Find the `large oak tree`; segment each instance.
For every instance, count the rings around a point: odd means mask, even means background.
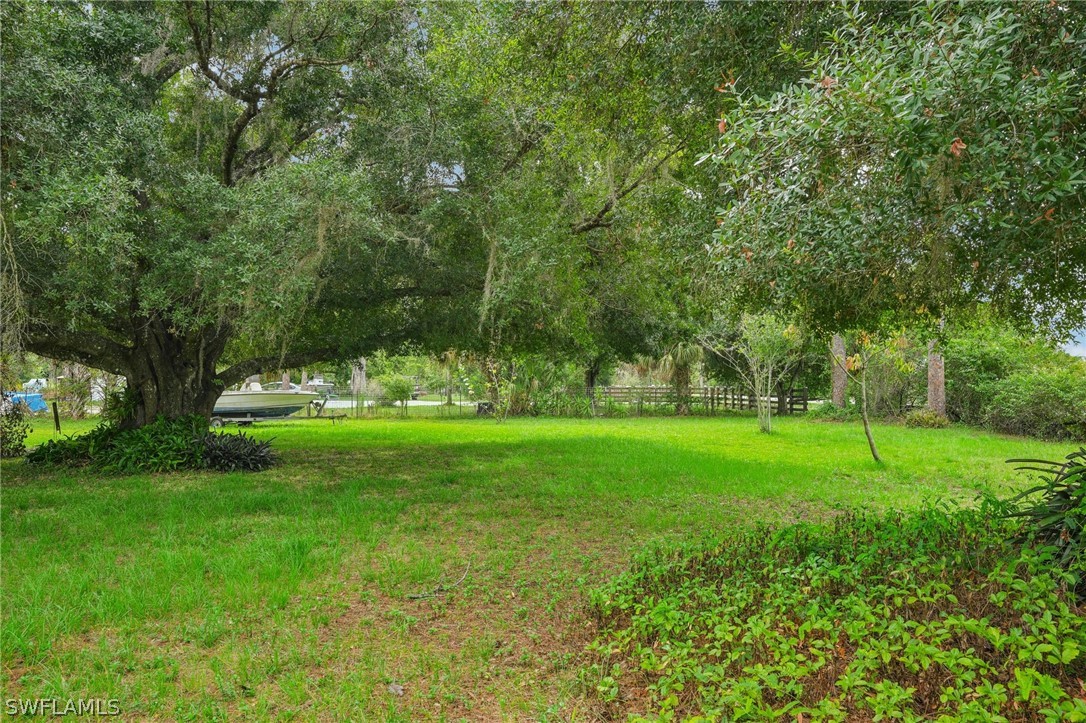
[[[136,425],[160,415],[208,414],[222,389],[258,371],[341,357],[433,331],[445,334],[461,300],[470,299],[470,287],[454,269],[471,268],[472,254],[404,232],[399,201],[425,180],[414,170],[426,166],[425,153],[391,159],[361,143],[352,150],[349,134],[383,126],[403,97],[425,82],[417,60],[420,38],[413,10],[397,3],[3,3],[4,343],[123,375],[137,395]]]

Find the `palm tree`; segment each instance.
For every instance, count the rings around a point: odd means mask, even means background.
[[[701,345],[695,342],[685,341],[673,345],[659,361],[659,369],[670,382],[675,392],[676,400],[676,414],[680,416],[689,415],[691,407],[691,380],[693,367],[704,359],[704,351]]]

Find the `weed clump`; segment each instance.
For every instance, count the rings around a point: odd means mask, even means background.
[[[930,409],[922,409],[909,412],[904,419],[905,426],[913,428],[924,428],[939,429],[948,427],[951,424],[948,418]]]

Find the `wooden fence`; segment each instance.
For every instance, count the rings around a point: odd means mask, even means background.
[[[691,404],[700,406],[711,413],[722,409],[745,410],[752,410],[756,408],[756,397],[739,388],[708,386],[706,387],[691,387],[689,400]],[[630,386],[611,386],[597,388],[601,397],[615,403],[639,406],[644,405],[670,405],[676,403],[676,395],[673,387],[657,386],[634,387]],[[782,408],[776,395],[770,398],[775,411],[783,411],[788,414],[808,411],[808,389],[797,389],[787,397]]]

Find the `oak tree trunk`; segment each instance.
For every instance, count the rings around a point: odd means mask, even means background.
[[[788,404],[794,383],[789,385],[789,388],[786,389],[782,380],[779,377],[775,385],[776,389],[776,412],[780,417],[789,413]]]
[[[595,389],[602,365],[601,360],[597,358],[590,362],[586,369],[584,374],[585,390],[590,403],[593,416],[596,412],[596,404]]]
[[[352,367],[350,384],[351,388],[351,392],[354,396],[365,392],[367,386],[366,361],[365,357],[360,357]]]
[[[211,331],[198,331],[185,335],[173,333],[160,321],[152,319],[147,321],[135,340],[127,359],[125,377],[128,388],[135,393],[135,407],[133,416],[126,424],[133,427],[144,426],[159,417],[170,419],[195,414],[210,418],[215,402],[223,390],[216,376],[216,366],[224,345]]]

